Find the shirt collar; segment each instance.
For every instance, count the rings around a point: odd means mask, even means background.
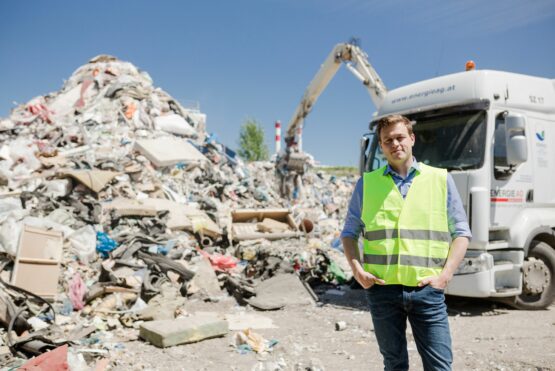
[[[410,175],[413,171],[417,171],[420,172],[420,167],[418,163],[414,157],[413,156],[413,161],[411,167],[410,167],[408,172],[407,175]],[[388,163],[384,172],[383,176],[390,174],[395,175],[400,177],[400,176],[395,170],[394,171]]]

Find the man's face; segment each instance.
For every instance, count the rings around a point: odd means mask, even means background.
[[[415,142],[415,138],[414,134],[409,134],[407,128],[403,123],[399,122],[382,129],[380,135],[380,146],[385,157],[390,165],[399,165],[412,159],[412,148]]]

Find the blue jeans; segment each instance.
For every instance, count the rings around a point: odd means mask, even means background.
[[[409,364],[406,335],[406,320],[409,320],[418,351],[422,359],[424,370],[451,370],[452,359],[451,340],[444,294],[442,290],[436,289],[430,286],[418,287],[411,287],[399,285],[375,285],[366,290],[375,331],[380,351],[384,358],[384,370],[409,370]]]

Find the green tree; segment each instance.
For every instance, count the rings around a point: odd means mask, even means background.
[[[240,157],[247,161],[254,161],[267,160],[269,156],[269,152],[264,140],[264,131],[260,123],[255,120],[256,119],[249,118],[242,124],[239,136],[239,147],[238,153]]]

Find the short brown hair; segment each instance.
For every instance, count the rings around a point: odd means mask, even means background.
[[[381,141],[381,130],[391,125],[399,123],[403,123],[406,127],[409,135],[413,134],[412,122],[404,116],[396,114],[390,115],[384,117],[380,119],[377,123],[376,131],[378,136],[378,140]]]

